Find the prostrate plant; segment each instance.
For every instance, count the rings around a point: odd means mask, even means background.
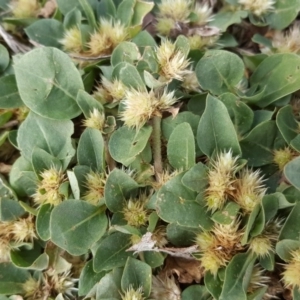
[[[295,20],[300,8],[299,0],[249,1],[244,0],[210,1],[161,0],[155,2],[136,0],[57,0],[57,7],[50,1],[14,0],[0,2],[1,33],[6,46],[0,46],[0,171],[0,239],[0,300],[24,299],[161,300],[238,299],[300,299],[299,263],[300,251],[300,166],[299,93],[300,87],[299,26]],[[29,44],[32,50],[25,53],[15,53],[27,49]]]

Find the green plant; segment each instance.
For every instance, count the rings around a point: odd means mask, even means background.
[[[266,299],[274,296],[300,298],[299,266],[300,232],[300,133],[299,120],[300,60],[298,48],[299,28],[295,21],[300,7],[299,0],[254,1],[236,0],[216,1],[214,8],[203,2],[162,0],[154,2],[137,0],[57,0],[57,7],[48,5],[53,1],[0,0],[2,34],[5,46],[0,45],[0,158],[0,258],[0,299],[65,299],[122,300]],[[245,27],[252,32],[252,44],[243,44]],[[13,53],[28,48],[28,41],[35,47],[25,53]],[[156,23],[146,23],[150,12]],[[268,34],[262,35],[262,26]],[[291,31],[281,31],[289,26]]]

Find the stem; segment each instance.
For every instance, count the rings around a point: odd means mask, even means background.
[[[162,166],[161,144],[161,116],[154,116],[152,120],[152,125],[153,129],[152,136],[152,147],[154,162],[154,168],[156,180],[158,181],[160,176],[158,175],[162,174],[163,169]]]
[[[110,172],[115,168],[116,168],[116,163],[112,157],[111,157],[108,146],[108,143],[110,135],[105,139],[105,158],[108,168]]]

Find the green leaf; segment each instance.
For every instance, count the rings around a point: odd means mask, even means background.
[[[290,213],[285,222],[282,228],[279,236],[279,240],[283,240],[286,239],[298,241],[300,240],[300,202],[297,202]]]
[[[254,128],[240,143],[242,149],[242,153],[243,153],[242,157],[247,160],[249,165],[255,167],[261,166],[269,164],[273,162],[273,155],[274,145],[276,141],[277,135],[278,133],[275,121],[268,121],[261,123]]]
[[[144,126],[138,131],[134,129],[124,126],[122,126],[113,133],[109,141],[109,151],[113,159],[127,166],[134,161],[137,155],[138,155],[143,151],[147,144],[149,139],[152,132],[152,127],[148,126]]]
[[[84,12],[86,17],[89,24],[94,30],[97,29],[97,24],[95,16],[93,10],[91,6],[87,0],[78,0],[78,3],[79,1],[81,7]]]
[[[284,170],[284,174],[287,180],[295,187],[299,190],[300,190],[300,179],[299,175],[300,169],[300,157],[297,157],[291,161],[287,164],[285,165]]]
[[[256,103],[260,107],[265,107],[279,99],[296,91],[300,89],[300,59],[298,55],[290,53],[285,53],[283,54],[275,54],[270,56],[265,59],[261,63],[251,76],[250,81],[251,86],[257,86],[258,92],[263,90],[263,94]]]
[[[49,262],[49,258],[47,254],[43,252],[41,255],[42,249],[42,247],[37,243],[35,243],[33,248],[31,249],[27,249],[26,246],[21,247],[13,251],[11,251],[11,255],[10,253],[12,263],[19,268],[25,269],[36,270],[45,270],[48,266]]]
[[[79,297],[80,296],[86,296],[96,283],[97,283],[105,276],[106,272],[104,272],[96,273],[93,269],[93,260],[89,260],[85,265],[80,274],[78,292]]]
[[[270,14],[267,15],[266,18],[267,23],[273,28],[278,30],[282,30],[295,20],[297,16],[300,9],[300,1],[298,0],[289,0],[288,2],[284,0],[277,0],[274,4],[274,9],[271,10]]]
[[[249,236],[250,232],[252,229],[256,219],[260,211],[260,205],[256,205],[255,207],[249,216],[246,220],[247,220],[247,222],[244,234],[242,238],[241,243],[243,245],[247,244],[248,240],[249,240]]]
[[[231,149],[234,155],[239,155],[241,151],[236,133],[226,107],[220,100],[209,95],[207,97],[205,110],[201,118],[198,126],[197,135],[197,141],[200,148],[203,153],[210,157],[215,152],[228,151]]]
[[[113,1],[114,0],[103,0],[98,3],[97,9],[98,17],[115,17],[116,13],[116,7]]]
[[[132,252],[126,252],[127,249],[131,247],[132,244],[130,239],[130,235],[118,232],[112,234],[100,241],[98,249],[96,251],[94,258],[94,272],[100,272],[104,270],[110,270],[117,267],[121,267],[125,265],[128,256],[132,256]]]
[[[191,168],[195,165],[195,141],[193,133],[191,127],[188,123],[184,122],[176,126],[171,135],[168,142],[167,150],[167,154],[169,162],[175,169],[183,170],[187,170]]]
[[[75,151],[72,146],[71,137],[73,133],[73,123],[69,120],[53,120],[42,117],[32,112],[31,111],[18,130],[17,142],[22,154],[27,160],[31,161],[33,151],[37,148],[40,148],[60,160],[64,160],[69,157],[73,156]]]
[[[85,165],[90,167],[93,171],[103,172],[105,167],[104,150],[104,141],[101,133],[99,130],[91,128],[86,128],[82,134],[79,141],[78,145],[77,154],[77,158],[80,165]]]
[[[80,26],[81,22],[82,15],[80,10],[76,7],[74,8],[66,14],[63,21],[63,25],[65,29],[71,29],[72,27],[76,27]]]
[[[84,89],[81,77],[79,72],[68,55],[57,49],[53,48],[42,47],[33,50],[27,53],[18,60],[14,66],[19,93],[24,103],[34,112],[45,117],[55,119],[70,119],[78,116],[81,112],[76,102],[77,93],[79,89]]]
[[[19,94],[15,77],[15,75],[6,75],[8,76],[1,77],[0,80],[0,88],[1,92],[0,99],[0,108],[14,108],[19,107],[24,105],[24,104],[21,99]]]
[[[129,42],[125,41],[125,42],[120,43],[114,50],[111,57],[111,63],[113,67],[117,65],[118,63],[125,62],[132,64],[136,61],[140,59],[141,57],[139,50],[136,44]]]
[[[5,47],[1,44],[0,47],[0,73],[4,72],[4,70],[8,67],[10,60],[9,53]]]
[[[254,114],[251,108],[244,103],[238,100],[240,99],[234,95],[230,93],[224,93],[226,94],[222,94],[219,98],[223,102],[227,109],[236,131],[239,137],[243,136],[244,134],[250,130],[253,123],[254,115]]]
[[[146,298],[150,295],[151,289],[152,270],[150,266],[144,262],[141,261],[130,257],[128,257],[124,269],[121,281],[121,286],[124,293],[126,291],[131,287],[136,290],[141,287],[142,287],[143,293]]]
[[[105,200],[107,206],[109,210],[113,212],[117,212],[121,210],[124,204],[125,200],[136,193],[139,186],[130,176],[121,170],[116,168],[110,173],[107,179],[104,192]]]
[[[137,69],[132,65],[127,62],[121,62],[114,67],[112,77],[120,80],[128,87],[130,87],[139,90],[145,90],[146,88],[144,83]]]
[[[211,299],[211,296],[206,287],[202,285],[191,285],[184,290],[181,296],[182,298],[180,299],[185,300],[199,300],[199,299],[203,300],[207,300]]]
[[[300,241],[293,240],[287,239],[283,239],[276,244],[276,252],[282,260],[287,261],[289,261],[292,257],[291,253],[295,250],[298,250],[300,246]]]
[[[201,205],[195,201],[196,197],[196,193],[182,185],[181,180],[184,174],[181,173],[166,183],[158,192],[156,206],[157,204],[157,212],[161,219],[169,223],[175,223],[179,225],[187,227],[209,229],[212,224],[212,222],[203,205]]]
[[[63,46],[60,42],[60,41],[64,36],[64,28],[62,23],[54,19],[40,19],[33,23],[25,29],[25,32],[30,40],[42,45],[45,46],[60,48]]]
[[[78,181],[74,172],[70,171],[67,171],[67,174],[70,185],[72,192],[73,195],[76,200],[80,199],[80,189]]]
[[[199,193],[204,192],[208,184],[207,169],[205,165],[200,162],[191,168],[183,175],[182,180],[183,185],[184,185],[191,190]]]
[[[218,27],[221,31],[226,31],[226,30],[230,25],[234,24],[238,24],[242,22],[242,19],[246,18],[248,14],[246,11],[242,11],[238,10],[236,11],[221,11],[214,16],[214,20],[209,23],[209,25]]]
[[[185,247],[193,245],[195,240],[198,229],[188,227],[184,227],[176,224],[177,223],[172,223],[167,225],[167,239],[174,245],[180,247]]]
[[[117,19],[119,19],[125,26],[129,26],[131,23],[132,18],[134,13],[135,0],[123,0],[120,4],[117,9]]]
[[[217,275],[217,277],[213,275],[210,272],[206,272],[204,278],[204,282],[206,287],[210,293],[214,298],[215,299],[219,299],[220,294],[221,294],[223,283]]]
[[[20,205],[18,201],[10,199],[7,198],[7,195],[3,196],[2,191],[3,193],[3,188],[0,188],[0,221],[4,222],[7,221],[11,221],[15,220],[19,217],[23,215],[25,212],[21,205]]]
[[[74,9],[75,7],[80,8],[81,8],[79,1],[80,0],[57,0],[58,7],[61,13],[65,15],[70,11]],[[88,3],[90,3],[90,5],[94,6],[95,0],[88,0]]]
[[[235,86],[239,83],[243,76],[244,72],[244,65],[242,60],[235,54],[227,51],[221,50],[208,50],[198,63],[195,71],[199,82],[202,88],[209,91],[213,94],[219,95],[223,93],[229,92],[233,92],[235,90]]]
[[[225,277],[223,289],[219,299],[222,300],[229,300],[227,299],[236,300],[247,300],[245,288],[247,289],[247,287],[244,288],[244,278],[249,267],[252,267],[256,258],[248,253],[240,253],[235,255],[228,265],[225,272]]]
[[[36,220],[36,230],[40,238],[44,241],[46,241],[50,239],[50,219],[51,213],[54,207],[52,205],[48,204],[45,204],[40,207]]]
[[[11,295],[21,293],[25,292],[24,291],[23,284],[29,279],[30,275],[30,273],[26,270],[25,270],[18,268],[11,263],[0,263],[0,279],[1,277],[0,286],[0,294],[5,295]]]
[[[137,0],[135,3],[134,12],[131,22],[131,25],[134,26],[138,25],[142,25],[143,20],[146,15],[151,11],[154,6],[154,2],[150,2]]]
[[[62,166],[60,160],[54,157],[45,151],[41,149],[37,148],[34,148],[32,154],[32,159],[31,159],[34,170],[37,176],[38,176],[45,170],[49,170],[50,168],[54,168],[57,170],[61,170]]]
[[[215,212],[212,217],[212,220],[220,224],[227,225],[231,224],[236,218],[236,216],[238,213],[240,209],[240,206],[237,204],[233,202],[228,202],[224,208],[220,211]]]
[[[50,223],[50,233],[52,242],[69,252],[71,254],[76,256],[85,254],[96,241],[99,240],[104,233],[107,227],[107,218],[102,207],[97,207],[81,200],[66,200],[54,208],[51,214]]]
[[[102,112],[105,110],[104,109],[101,103],[99,102],[93,97],[85,91],[81,90],[80,90],[77,95],[77,102],[85,117],[85,118],[89,118],[91,113],[96,109],[100,112]]]
[[[296,121],[294,116],[292,106],[288,105],[279,110],[277,114],[276,121],[276,123],[283,137],[288,144],[297,136],[298,124]]]

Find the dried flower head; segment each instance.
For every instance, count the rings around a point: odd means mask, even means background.
[[[104,113],[99,111],[99,110],[95,108],[94,107],[93,112],[90,112],[90,116],[87,119],[83,120],[83,124],[85,127],[92,128],[102,131],[104,127],[105,123],[105,117]]]
[[[158,4],[159,14],[157,14],[161,17],[169,17],[169,18],[179,22],[188,22],[189,20],[188,18],[191,12],[191,8],[193,1],[191,0],[162,0],[160,4]]]
[[[122,297],[122,300],[142,300],[147,299],[143,297],[143,291],[142,287],[139,287],[136,291],[131,285],[130,288],[126,291],[124,296],[120,296]]]
[[[167,81],[171,81],[172,79],[176,79],[182,81],[186,74],[191,73],[188,69],[190,62],[186,57],[184,53],[177,49],[175,44],[168,40],[164,40],[161,44],[157,49],[156,53],[157,59],[160,69],[160,73],[162,80]]]
[[[165,276],[154,276],[152,277],[152,281],[151,296],[150,294],[151,299],[156,300],[163,300],[161,299],[168,300],[180,300],[181,298],[181,291],[177,284],[176,285],[175,279],[172,275],[171,277]]]
[[[295,151],[288,147],[287,147],[283,149],[276,150],[273,152],[274,156],[273,160],[274,162],[278,167],[280,171],[283,171],[285,165],[293,159],[296,155]]]
[[[10,260],[10,251],[11,249],[10,240],[7,236],[3,236],[1,233],[0,238],[0,263],[7,262],[11,261]],[[3,229],[1,225],[0,226],[1,231]]]
[[[180,170],[177,170],[171,171],[168,169],[164,169],[162,173],[158,174],[157,179],[157,181],[151,183],[152,187],[157,191],[158,190],[170,180],[176,176],[180,173]]]
[[[165,36],[169,36],[171,32],[176,26],[176,22],[174,19],[167,17],[158,17],[157,19],[156,28],[157,32],[162,35]]]
[[[124,218],[127,222],[127,224],[136,227],[140,227],[145,225],[148,221],[148,212],[145,206],[147,198],[146,194],[141,194],[140,198],[138,199],[129,199],[126,204],[122,211],[124,216]]]
[[[160,227],[156,228],[152,235],[152,240],[156,241],[155,242],[155,245],[159,248],[161,248],[167,245],[168,243],[167,237],[166,228],[165,226],[158,226]]]
[[[28,18],[35,17],[37,14],[40,8],[40,6],[38,0],[15,0],[11,2],[10,6],[12,14],[15,18]]]
[[[193,71],[191,71],[191,73],[185,75],[183,79],[182,85],[181,85],[186,91],[199,92],[200,92],[200,86],[195,72]]]
[[[291,253],[291,257],[290,261],[286,264],[284,266],[284,271],[282,274],[282,278],[284,282],[286,288],[292,288],[290,289],[296,288],[300,289],[300,249],[296,249],[298,250],[293,250]]]
[[[219,35],[207,36],[202,36],[198,34],[194,34],[187,37],[189,41],[190,47],[191,50],[202,49],[213,46],[218,40],[219,39]]]
[[[79,53],[83,50],[82,37],[80,29],[76,26],[66,30],[64,33],[64,38],[60,40],[60,42],[63,46],[64,50],[70,52]]]
[[[101,18],[99,26],[99,30],[92,34],[88,43],[89,53],[93,56],[104,55],[111,54],[114,48],[120,43],[124,41],[128,38],[128,33],[126,29],[122,23],[118,20],[107,19]]]
[[[251,213],[256,205],[260,203],[267,190],[263,183],[264,181],[260,174],[259,170],[255,171],[254,172],[248,169],[245,169],[239,173],[241,174],[235,183],[235,187],[236,191],[235,192],[234,199],[241,207],[245,213]]]
[[[208,172],[208,178],[209,186],[206,191],[206,204],[209,210],[214,211],[218,209],[222,209],[228,198],[231,194],[233,190],[234,177],[238,167],[237,162],[238,157],[233,157],[231,149],[230,151],[221,153],[217,156],[215,160],[211,162],[211,165]]]
[[[26,299],[28,300],[41,299],[42,294],[41,287],[41,281],[40,279],[36,279],[32,277],[29,277],[22,285],[23,294],[25,298]]]
[[[258,264],[253,266],[250,282],[247,289],[247,293],[253,293],[258,289],[268,286],[269,282],[270,284],[271,278],[268,276],[264,275],[265,271],[265,270],[260,267]]]
[[[40,175],[42,179],[38,183],[36,192],[33,196],[36,203],[36,204],[41,205],[48,203],[53,205],[55,206],[62,202],[63,198],[64,197],[60,194],[59,189],[60,185],[65,181],[66,181],[66,177],[65,176],[61,170],[58,170],[53,167],[48,170],[44,170]]]
[[[204,268],[205,272],[209,271],[212,275],[216,276],[219,269],[226,266],[228,262],[221,254],[215,251],[208,251],[203,253],[200,259],[201,265]]]
[[[116,79],[110,81],[102,75],[101,86],[99,86],[93,96],[97,99],[102,103],[109,103],[107,102],[117,103],[124,98],[127,87],[120,80]]]
[[[126,91],[124,99],[124,109],[121,113],[121,120],[124,121],[125,125],[129,127],[133,127],[140,128],[149,120],[150,120],[152,116],[156,114],[160,115],[161,111],[169,108],[178,100],[174,96],[174,92],[168,93],[165,89],[162,94],[158,95],[155,94],[154,91],[146,92],[148,91],[141,91],[132,89]]]
[[[269,12],[274,9],[275,0],[239,0],[238,3],[243,6],[243,9],[246,10],[259,17]]]
[[[194,24],[198,26],[203,26],[209,22],[213,20],[212,11],[213,13],[213,8],[211,7],[206,3],[201,3],[201,4],[197,2],[194,7],[193,12],[195,15],[197,19],[196,21],[193,21],[193,25]]]
[[[105,174],[103,173],[98,173],[91,171],[86,176],[86,181],[85,185],[87,189],[84,195],[83,199],[87,201],[89,203],[95,205],[97,205],[102,197],[104,196],[104,190],[106,181],[105,178]]]
[[[12,240],[17,243],[28,242],[33,242],[34,239],[37,238],[35,231],[35,223],[31,215],[27,218],[22,218],[12,222],[10,228]]]

